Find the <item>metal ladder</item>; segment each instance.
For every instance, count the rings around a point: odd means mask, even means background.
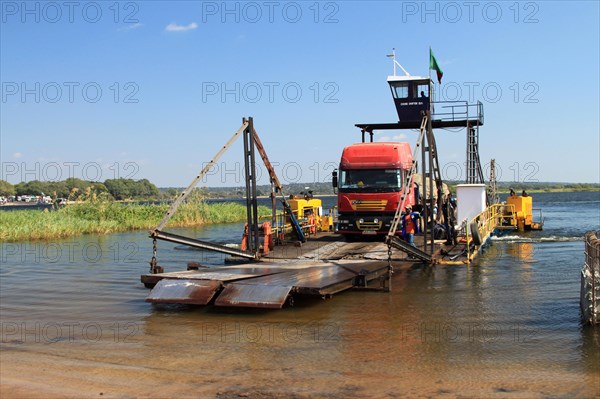
[[[386,239],[389,249],[388,253],[390,253],[391,247],[393,247],[407,253],[412,256],[427,262],[432,262],[432,255],[405,242],[396,236],[396,232],[400,223],[402,212],[405,206],[407,197],[412,187],[412,180],[416,172],[416,158],[419,150],[423,144],[426,136],[428,145],[425,150],[430,153],[429,163],[429,173],[423,173],[422,185],[428,184],[426,178],[434,179],[436,184],[438,203],[438,208],[441,209],[441,203],[443,186],[437,153],[437,149],[434,135],[430,125],[430,116],[428,113],[423,116],[418,138],[413,150],[413,158],[410,170],[406,178],[402,194]],[[433,193],[429,193],[431,209],[433,209]],[[440,211],[437,215],[441,215]]]
[[[484,181],[483,172],[479,156],[478,144],[479,138],[479,126],[468,126],[467,139],[467,172],[466,183],[472,184],[483,183]]]
[[[416,171],[416,157],[423,142],[427,127],[429,117],[426,113],[423,117],[418,138],[415,146],[413,150],[411,167],[409,172],[406,177],[403,188],[401,198],[399,202],[386,239],[389,240],[394,237],[401,219],[401,214],[404,208],[408,194],[412,188],[412,180]]]
[[[497,192],[497,184],[495,170],[495,159],[491,159],[490,164],[490,174],[488,192],[488,199],[490,202],[490,204],[496,204],[500,203],[499,196]]]

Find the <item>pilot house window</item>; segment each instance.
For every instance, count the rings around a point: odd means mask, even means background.
[[[420,97],[429,97],[429,85],[427,84],[416,84],[415,87],[415,96]]]
[[[401,84],[400,85],[396,85],[392,88],[393,92],[395,98],[408,98],[409,96],[408,84]]]

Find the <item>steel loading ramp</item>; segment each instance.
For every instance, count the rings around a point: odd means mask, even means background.
[[[417,258],[425,262],[431,263],[433,259],[432,255],[429,254],[421,250],[416,247],[409,244],[405,241],[395,236],[392,236],[387,239],[389,245],[408,254],[409,255]]]

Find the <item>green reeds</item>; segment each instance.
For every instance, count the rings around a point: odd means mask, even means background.
[[[29,240],[44,240],[77,236],[84,234],[105,234],[124,231],[144,229],[151,229],[157,226],[169,208],[169,204],[150,205],[130,204],[123,204],[106,201],[97,202],[92,201],[70,205],[55,211],[36,211],[30,210],[6,211],[0,212],[0,242],[11,242]],[[204,224],[240,222],[246,220],[246,208],[243,204],[231,203],[224,203],[208,204],[202,201],[193,201],[182,204],[169,222],[168,227],[178,227],[195,226]],[[265,207],[259,207],[259,215],[268,215],[270,211]]]

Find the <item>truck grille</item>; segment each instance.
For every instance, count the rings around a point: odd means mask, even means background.
[[[361,224],[358,220],[356,223],[358,229],[361,230],[373,230],[375,231],[380,229],[382,225],[382,221],[376,222],[378,223],[365,221]]]
[[[387,204],[387,200],[356,200],[352,202],[352,206],[355,211],[384,211]]]

